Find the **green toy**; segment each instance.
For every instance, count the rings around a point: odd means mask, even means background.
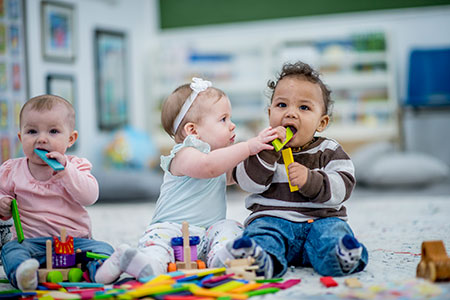
[[[24,240],[24,236],[21,224],[18,208],[16,199],[12,199],[11,206],[12,214],[17,235],[18,241],[20,243]]]
[[[281,150],[289,141],[293,136],[292,130],[288,127],[286,129],[286,137],[284,142],[282,142],[278,139],[273,140],[272,143],[272,144],[277,152]]]

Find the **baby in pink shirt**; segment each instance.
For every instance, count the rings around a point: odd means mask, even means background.
[[[14,197],[17,201],[25,240],[21,243],[17,242],[14,229],[13,240],[4,245],[1,255],[5,271],[11,284],[23,290],[31,290],[37,288],[37,270],[41,264],[45,264],[45,242],[53,236],[59,236],[62,226],[74,239],[74,248],[111,256],[113,249],[109,244],[91,239],[91,224],[89,216],[84,206],[92,205],[97,201],[99,190],[97,181],[90,172],[92,166],[88,160],[71,155],[65,155],[66,150],[74,144],[78,137],[78,133],[75,129],[75,112],[71,104],[62,98],[54,95],[42,95],[30,99],[22,108],[20,115],[20,131],[18,135],[26,157],[8,160],[0,166],[0,218],[4,220],[11,218],[11,202]],[[56,172],[34,152],[35,148],[48,151],[46,156],[57,160],[65,169]],[[87,266],[93,282],[97,266]],[[95,260],[91,264],[99,264]]]

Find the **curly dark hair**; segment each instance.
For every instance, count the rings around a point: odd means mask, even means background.
[[[282,69],[278,76],[275,80],[269,80],[267,85],[270,90],[270,102],[272,103],[274,91],[279,81],[284,78],[290,76],[297,76],[308,81],[319,85],[322,92],[325,109],[324,114],[331,116],[331,112],[333,103],[330,96],[331,92],[329,88],[328,88],[319,77],[321,75],[308,64],[300,61],[298,61],[294,63],[285,63],[282,67]]]

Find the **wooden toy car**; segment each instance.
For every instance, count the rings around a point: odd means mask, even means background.
[[[182,238],[172,238],[172,246],[174,249],[176,263],[169,263],[168,268],[168,272],[171,272],[179,270],[204,269],[206,268],[206,264],[202,261],[197,259],[197,244],[199,244],[199,237],[189,237],[189,226],[187,222],[182,222]]]
[[[431,281],[450,280],[450,259],[447,254],[444,244],[442,240],[436,241],[423,241],[421,249],[421,260],[417,267],[417,277],[420,277],[431,280]]]
[[[256,260],[252,257],[247,257],[247,258],[228,260],[226,260],[225,264],[227,269],[226,272],[228,274],[234,274],[236,278],[240,278],[246,280],[253,280],[264,279],[264,276],[257,276],[256,273],[258,266],[254,264]]]
[[[46,269],[38,269],[38,279],[40,283],[45,282],[50,282],[55,283],[65,281],[77,282],[81,281],[83,273],[81,269],[75,267],[75,254],[73,245],[73,238],[70,236],[66,237],[65,229],[61,229],[61,241],[56,237],[53,238],[55,254],[52,254],[52,241],[47,239],[46,246]],[[58,268],[53,270],[53,266]]]

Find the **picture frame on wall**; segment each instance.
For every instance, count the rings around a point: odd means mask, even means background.
[[[113,130],[122,127],[128,123],[128,87],[127,76],[128,72],[127,57],[127,40],[124,32],[97,29],[94,36],[95,62],[96,91],[98,118],[98,125],[101,130]]]
[[[22,106],[29,96],[28,85],[27,51],[26,26],[27,21],[26,14],[26,0],[0,0],[0,164],[9,159],[18,157],[23,155],[21,144],[17,136],[19,129],[19,114]]]
[[[46,90],[47,94],[51,94],[59,96],[65,99],[72,104],[75,110],[76,105],[75,92],[75,81],[73,75],[59,74],[48,74],[46,80]]]
[[[42,51],[44,59],[49,61],[72,62],[75,60],[75,28],[74,24],[75,20],[75,8],[72,4],[47,1],[43,1],[41,4],[41,15]]]
[[[46,78],[46,93],[62,97],[66,100],[71,103],[76,113],[77,111],[76,87],[74,76],[67,74],[48,74]],[[69,150],[69,152],[74,151],[78,147],[76,142]]]

